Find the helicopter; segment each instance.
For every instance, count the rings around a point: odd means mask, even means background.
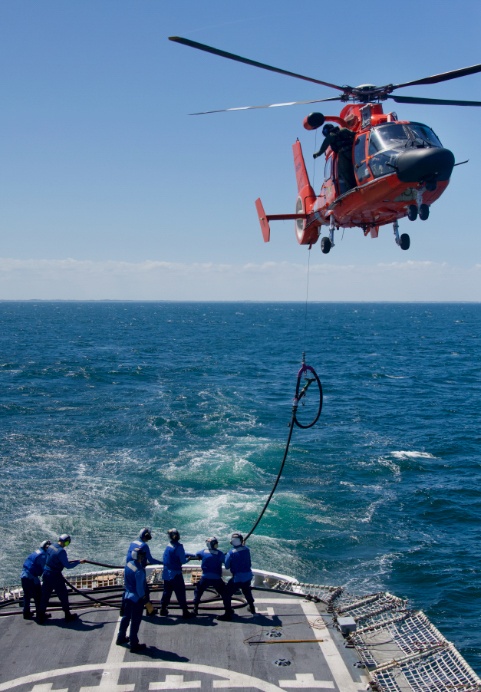
[[[407,233],[399,234],[399,219],[406,217],[411,221],[428,219],[431,205],[441,196],[447,187],[454,167],[468,162],[455,163],[454,153],[443,147],[434,130],[422,123],[399,119],[396,112],[384,113],[383,104],[387,99],[402,104],[481,106],[481,102],[452,99],[439,99],[393,95],[394,91],[405,87],[434,84],[481,72],[481,64],[450,71],[399,84],[342,86],[295,73],[180,37],[168,37],[171,41],[238,62],[335,89],[340,95],[314,100],[229,108],[202,112],[193,115],[338,101],[345,104],[338,116],[312,112],[303,120],[305,130],[316,130],[322,126],[325,137],[332,131],[349,133],[348,144],[344,146],[344,166],[340,166],[341,150],[327,145],[325,153],[324,181],[317,196],[310,182],[300,141],[296,140],[293,146],[294,163],[298,193],[294,213],[266,215],[260,197],[255,203],[264,242],[270,242],[270,221],[294,219],[298,244],[312,247],[321,236],[321,251],[327,255],[335,244],[335,232],[341,228],[360,227],[366,237],[378,238],[380,226],[392,224],[396,244],[404,251],[410,248],[410,237]],[[346,147],[348,164],[352,169],[345,175]],[[324,226],[328,234],[322,236]]]

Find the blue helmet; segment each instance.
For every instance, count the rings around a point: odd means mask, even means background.
[[[335,126],[329,123],[328,123],[324,125],[322,129],[322,133],[324,137],[328,136],[331,131],[335,128]]]
[[[66,534],[62,534],[61,536],[60,534],[58,541],[61,542],[65,543],[70,544],[71,540],[71,539],[70,535]]]

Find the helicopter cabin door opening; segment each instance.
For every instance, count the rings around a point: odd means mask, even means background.
[[[370,175],[370,171],[368,165],[367,166],[366,147],[367,133],[363,133],[357,138],[354,145],[354,168],[357,182],[360,186]]]

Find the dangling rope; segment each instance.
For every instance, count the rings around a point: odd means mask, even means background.
[[[289,426],[289,433],[283,458],[273,487],[260,513],[251,529],[245,537],[244,542],[250,537],[257,527],[261,520],[274,494],[282,474],[287,457],[292,436],[295,425],[303,429],[307,429],[313,427],[319,419],[322,410],[323,398],[322,384],[315,370],[310,366],[305,364],[305,355],[303,353],[302,366],[298,373],[296,385],[296,390],[293,403],[291,420]],[[299,421],[297,416],[299,404],[306,395],[309,388],[315,382],[318,389],[319,400],[316,415],[309,424],[304,424]],[[305,381],[304,386],[300,387],[303,376]]]

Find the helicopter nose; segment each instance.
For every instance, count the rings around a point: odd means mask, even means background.
[[[423,148],[413,149],[401,153],[396,160],[397,175],[401,182],[421,182],[427,180],[448,180],[452,172],[455,160],[453,154],[450,150],[440,147],[431,147],[429,148]]]

